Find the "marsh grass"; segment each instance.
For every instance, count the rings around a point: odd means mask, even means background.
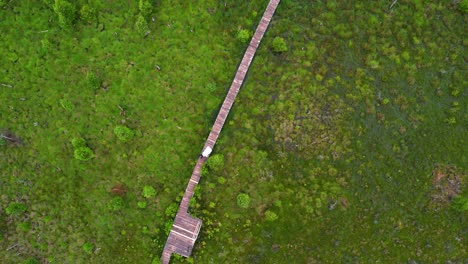
[[[173,262],[227,263],[401,262],[463,261],[466,251],[461,240],[466,213],[452,210],[450,204],[436,212],[429,207],[433,187],[431,173],[438,164],[454,166],[466,176],[466,99],[463,52],[463,15],[455,8],[442,3],[400,3],[390,9],[386,1],[339,1],[315,2],[282,0],[215,149],[221,155],[211,170],[205,170],[192,211],[205,222],[191,259],[176,258]],[[245,48],[236,38],[239,29],[253,30],[268,1],[228,2],[206,1],[202,3],[158,1],[149,15],[145,15],[150,33],[142,34],[135,29],[139,7],[137,1],[88,1],[98,14],[95,23],[78,19],[68,30],[60,27],[57,15],[46,3],[32,1],[9,1],[0,12],[2,39],[0,46],[0,127],[20,138],[23,144],[0,144],[0,232],[1,263],[20,263],[32,257],[45,261],[80,263],[147,263],[159,257],[188,178]],[[86,146],[93,150],[94,158],[85,162],[74,159],[74,139],[85,139]],[[113,132],[117,126],[131,128],[133,137],[129,142],[120,141]],[[13,218],[3,211],[12,203],[22,203],[28,209]],[[278,35],[286,41],[288,51],[278,54],[270,48]],[[241,193],[250,196],[249,208],[239,208],[236,198]],[[144,186],[152,186],[151,195],[142,203]],[[125,186],[125,191],[116,196],[114,186]],[[444,120],[452,118],[457,121],[450,126]],[[77,1],[77,11],[84,2]]]

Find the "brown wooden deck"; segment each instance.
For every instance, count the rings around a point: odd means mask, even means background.
[[[181,202],[172,227],[165,245],[161,259],[162,264],[168,264],[173,253],[176,253],[186,257],[189,257],[201,227],[202,221],[199,219],[191,217],[188,213],[188,209],[190,200],[193,196],[194,190],[200,179],[202,166],[207,159],[200,156],[193,171],[192,175],[187,186],[184,196]],[[223,103],[210,133],[204,145],[203,150],[209,147],[213,149],[224,124],[242,84],[262,38],[280,1],[281,0],[270,0],[270,1],[261,19],[238,68],[237,72]]]

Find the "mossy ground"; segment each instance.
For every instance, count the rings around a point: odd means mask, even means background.
[[[466,68],[464,54],[466,14],[448,2],[399,1],[391,7],[386,1],[333,1],[319,2],[282,0],[214,151],[224,156],[223,168],[213,168],[204,174],[194,202],[193,213],[205,221],[191,260],[200,263],[341,263],[466,261],[466,213],[451,209],[449,202],[433,204],[438,187],[433,181],[440,171],[459,179],[459,192],[466,192],[467,136]],[[235,37],[241,29],[253,30],[268,1],[238,3],[171,1],[158,1],[148,21],[149,35],[138,32],[134,27],[138,12],[138,3],[129,1],[94,1],[100,19],[90,24],[77,20],[73,28],[63,29],[58,25],[57,16],[47,5],[37,1],[4,1],[0,16],[2,36],[0,47],[0,132],[7,130],[21,139],[21,145],[4,139],[0,147],[0,246],[2,263],[19,263],[32,257],[46,263],[149,263],[160,255],[175,210],[199,153],[245,48]],[[76,161],[71,140],[81,137],[94,152],[93,160]],[[126,126],[136,133],[128,143],[118,140],[113,131],[116,126]],[[279,54],[271,51],[274,37],[284,37],[289,51]],[[25,203],[27,210],[18,215],[7,215],[4,210],[13,202]],[[249,208],[241,208],[236,204],[239,193],[250,195]],[[154,186],[157,195],[146,199],[142,193],[144,186]],[[278,219],[267,221],[266,212],[277,214]],[[176,258],[175,263],[188,261]]]

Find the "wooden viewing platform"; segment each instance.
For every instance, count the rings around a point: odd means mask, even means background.
[[[201,168],[207,159],[207,155],[200,155],[186,189],[164,248],[161,258],[162,264],[168,264],[173,253],[176,253],[185,257],[189,257],[201,227],[202,221],[189,215],[188,210],[190,200],[193,196],[194,190],[200,179],[201,175]],[[270,0],[268,5],[245,52],[234,79],[227,94],[208,137],[203,148],[203,154],[206,150],[208,155],[214,147],[223,126],[247,73],[256,51],[267,29],[280,0]]]

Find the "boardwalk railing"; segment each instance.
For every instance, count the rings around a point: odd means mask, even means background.
[[[189,257],[201,227],[202,221],[199,219],[191,217],[188,213],[188,209],[190,200],[193,196],[194,190],[200,179],[202,166],[207,159],[207,155],[200,155],[186,189],[167,240],[161,258],[162,264],[168,264],[173,253],[176,253],[185,257]],[[243,82],[258,47],[278,5],[281,0],[270,0],[245,53],[232,83],[219,112],[209,135],[204,145],[202,153],[209,153],[213,148],[222,129],[226,119]]]

